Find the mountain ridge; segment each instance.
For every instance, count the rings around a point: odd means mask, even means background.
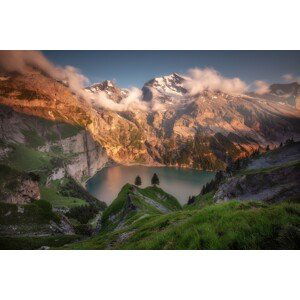
[[[10,106],[17,111],[52,120],[65,122],[82,127],[89,131],[93,139],[103,147],[110,158],[116,162],[126,164],[164,165],[188,167],[211,170],[225,167],[228,159],[235,159],[259,148],[278,145],[282,141],[293,135],[297,140],[299,136],[299,118],[300,112],[287,105],[280,104],[274,101],[267,101],[262,98],[244,95],[231,95],[218,91],[205,91],[192,97],[184,92],[179,92],[183,78],[176,74],[172,74],[146,83],[158,92],[151,101],[156,101],[162,106],[167,105],[167,110],[131,111],[115,112],[99,107],[95,108],[85,103],[61,83],[38,73],[34,73],[27,75],[13,75],[0,82],[0,103]],[[109,97],[117,102],[123,99],[122,90],[109,81],[97,85],[102,93],[109,93]],[[165,82],[177,93],[178,97],[171,97],[167,92],[164,96]],[[162,80],[164,84],[163,89],[159,84]]]

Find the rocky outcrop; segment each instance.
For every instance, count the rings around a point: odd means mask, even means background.
[[[98,143],[94,141],[89,133],[84,130],[81,130],[76,134],[70,137],[62,139],[62,138],[55,142],[47,142],[45,146],[39,147],[38,150],[44,152],[49,152],[54,147],[59,147],[63,153],[71,155],[65,162],[63,167],[58,169],[53,170],[53,173],[49,176],[48,181],[62,178],[68,175],[70,176],[80,183],[84,184],[87,179],[93,176],[96,172],[100,170],[108,163],[109,163],[109,159],[103,147]]]
[[[299,179],[300,177],[300,168],[299,164],[300,158],[300,142],[283,147],[265,154],[258,158],[252,160],[246,168],[241,169],[238,173],[233,176],[227,176],[218,187],[214,196],[214,201],[218,203],[231,200],[246,201],[262,201],[271,203],[294,198],[299,197],[300,193]]]
[[[33,202],[31,201],[39,200],[40,198],[40,192],[38,182],[30,179],[21,179],[20,182],[16,182],[17,185],[14,192],[2,197],[1,201],[8,203],[17,204],[25,204]]]
[[[0,165],[0,202],[3,202],[13,204],[27,204],[40,199],[39,177],[32,173],[21,172],[11,168],[8,166],[1,164]]]
[[[214,197],[214,201],[218,203],[235,199],[242,201],[262,201],[272,203],[281,201],[289,198],[293,198],[300,194],[300,187],[298,181],[300,177],[300,170],[296,167],[290,167],[286,168],[283,168],[265,173],[264,172],[239,176],[228,179],[226,182],[219,187]]]

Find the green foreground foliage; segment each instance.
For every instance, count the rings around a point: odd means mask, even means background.
[[[300,249],[300,203],[286,202],[278,204],[268,205],[257,202],[242,203],[233,201],[221,204],[208,205],[203,208],[191,210],[185,209],[167,214],[163,215],[147,215],[136,219],[124,229],[115,231],[105,232],[82,242],[71,244],[64,248],[69,249]]]
[[[58,235],[54,236],[43,236],[11,237],[0,237],[0,250],[33,250],[41,248],[42,246],[53,247],[60,247],[64,245],[69,243],[74,242],[81,237],[78,235]]]

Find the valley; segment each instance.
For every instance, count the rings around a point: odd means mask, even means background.
[[[299,157],[300,113],[298,107],[298,90],[294,85],[282,88],[275,85],[270,93],[264,96],[251,93],[231,94],[216,90],[205,90],[196,94],[189,94],[185,86],[185,78],[176,73],[152,79],[143,86],[140,102],[149,109],[119,109],[129,99],[130,91],[116,86],[114,82],[106,81],[86,88],[86,92],[95,96],[95,101],[89,103],[72,91],[66,83],[35,70],[25,74],[11,73],[2,75],[0,84],[0,249],[243,249],[299,249]],[[118,109],[111,110],[98,105],[97,100],[104,93],[108,103],[114,102]],[[150,177],[156,172],[160,179],[160,185],[150,184]],[[134,179],[139,174],[142,178],[142,186],[134,186]]]

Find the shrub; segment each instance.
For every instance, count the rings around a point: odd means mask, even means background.
[[[85,224],[88,223],[89,220],[96,216],[96,215],[99,211],[100,210],[96,207],[92,205],[86,205],[82,206],[79,206],[71,208],[69,212],[67,213],[67,217],[72,218],[78,220],[81,224]]]
[[[154,172],[152,179],[151,180],[151,184],[154,185],[159,185],[159,178],[157,174],[155,173]]]
[[[136,186],[140,186],[142,184],[141,177],[138,175],[135,179],[135,184]]]
[[[79,224],[81,225],[74,226],[75,234],[89,236],[91,236],[93,232],[92,226],[88,224]]]

